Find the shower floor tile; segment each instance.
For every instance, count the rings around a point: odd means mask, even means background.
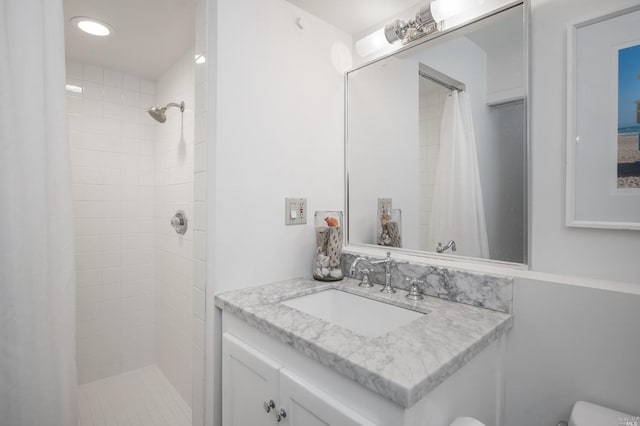
[[[96,381],[79,386],[79,426],[191,426],[191,409],[184,401],[156,365],[151,365],[143,368]]]

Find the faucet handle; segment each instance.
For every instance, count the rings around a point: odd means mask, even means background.
[[[425,299],[422,295],[421,288],[420,290],[419,284],[424,284],[424,281],[419,280],[415,278],[411,279],[410,278],[406,278],[407,281],[411,280],[410,281],[411,288],[409,292],[405,297],[408,299],[415,301]]]
[[[362,279],[360,283],[359,282],[359,286],[365,288],[370,288],[374,285],[370,282],[369,277],[369,273],[371,272],[367,269],[362,269],[361,272]]]

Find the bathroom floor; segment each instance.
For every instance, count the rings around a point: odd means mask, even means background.
[[[157,367],[153,365],[79,386],[79,426],[190,426],[192,417],[190,408]]]

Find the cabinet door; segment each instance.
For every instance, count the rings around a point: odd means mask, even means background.
[[[280,408],[271,409],[268,414],[264,407],[265,402],[272,400],[278,404],[278,386],[280,365],[244,343],[230,334],[226,333],[223,335],[222,350],[222,391],[222,418],[224,426],[258,426],[265,425],[274,426],[275,422],[275,410]]]
[[[374,426],[376,425],[342,404],[326,393],[302,381],[285,368],[280,370],[280,404],[286,411],[286,418],[282,419],[282,424],[290,426],[355,426],[359,425]]]

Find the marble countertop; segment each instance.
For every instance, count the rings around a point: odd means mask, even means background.
[[[296,279],[228,292],[215,296],[215,303],[218,308],[230,313],[250,325],[290,346],[305,355],[404,407],[410,407],[435,388],[511,327],[514,318],[509,314],[427,296],[423,300],[414,302],[405,298],[406,291],[401,290],[389,295],[380,293],[380,284],[366,290],[358,286],[359,281],[349,278],[336,282],[322,282],[309,279]],[[426,315],[379,337],[364,337],[344,327],[319,319],[278,302],[331,288],[336,289],[419,311]]]

